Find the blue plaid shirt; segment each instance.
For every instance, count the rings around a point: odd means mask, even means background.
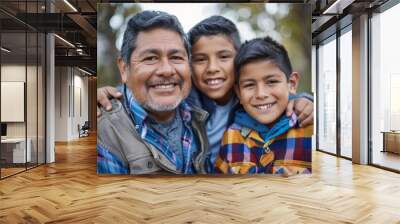
[[[103,145],[97,144],[97,173],[100,174],[129,174],[129,167],[122,162],[114,155],[108,150]]]
[[[179,111],[181,114],[184,125],[183,134],[181,138],[182,142],[182,158],[176,155],[169,147],[166,138],[153,130],[146,123],[146,119],[148,118],[148,114],[139,104],[134,98],[130,90],[126,88],[125,93],[125,106],[130,116],[134,122],[136,131],[138,132],[143,140],[152,145],[172,163],[176,165],[177,171],[186,174],[196,173],[193,166],[193,158],[197,153],[197,143],[190,124],[192,118],[190,106],[184,101],[179,105]],[[98,144],[97,149],[98,153],[97,172],[100,173],[129,173],[129,167],[125,166],[123,162],[119,161],[115,156],[102,146]]]

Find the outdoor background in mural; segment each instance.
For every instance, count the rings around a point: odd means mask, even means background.
[[[186,32],[199,21],[212,15],[221,15],[226,17],[233,21],[239,29],[242,40],[243,41],[262,36],[269,35],[284,45],[288,51],[292,64],[294,70],[299,72],[301,76],[301,80],[298,88],[298,92],[311,92],[311,15],[309,7],[305,4],[268,3],[266,4],[244,3],[187,3],[183,4],[163,3],[154,4],[152,3],[143,3],[139,4],[98,4],[98,63],[97,67],[98,75],[98,87],[106,85],[118,85],[120,81],[120,77],[116,65],[116,60],[122,41],[122,35],[125,29],[126,23],[135,13],[144,10],[157,10],[164,11],[177,16],[184,28]]]

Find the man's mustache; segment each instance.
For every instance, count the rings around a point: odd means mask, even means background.
[[[182,79],[178,76],[173,76],[171,77],[160,77],[154,78],[145,82],[146,87],[153,87],[159,85],[166,85],[171,84],[178,85],[181,87],[183,84],[183,79]]]

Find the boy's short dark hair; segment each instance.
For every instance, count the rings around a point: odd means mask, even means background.
[[[198,39],[203,36],[209,36],[222,34],[227,36],[231,40],[235,50],[239,49],[241,43],[239,33],[234,23],[228,19],[222,16],[212,16],[203,20],[197,24],[188,32],[189,42],[193,46]]]
[[[136,47],[136,41],[137,37],[140,32],[147,31],[156,28],[163,28],[177,32],[181,37],[188,55],[190,58],[190,45],[188,41],[187,37],[179,21],[176,16],[169,14],[165,12],[157,11],[142,11],[131,18],[128,22],[127,27],[124,33],[123,40],[121,48],[121,56],[125,63],[129,64],[130,58],[132,53]]]
[[[241,47],[236,55],[234,64],[235,66],[235,74],[236,82],[239,83],[240,73],[240,69],[246,64],[257,61],[262,60],[272,60],[284,73],[287,79],[289,78],[292,72],[292,66],[285,47],[274,40],[268,36],[264,38],[256,38],[252,40],[245,42]]]

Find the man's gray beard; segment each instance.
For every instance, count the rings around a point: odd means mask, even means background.
[[[144,103],[143,108],[149,111],[158,112],[167,112],[175,110],[180,104],[182,102],[183,98],[184,97],[181,97],[177,99],[174,104],[165,105],[161,105],[156,103],[151,99]]]

